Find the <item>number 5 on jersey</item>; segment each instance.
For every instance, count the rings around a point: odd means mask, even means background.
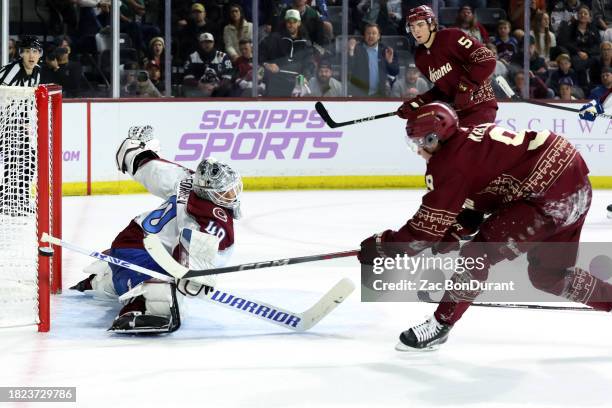
[[[468,38],[464,36],[463,36],[459,38],[458,41],[459,44],[467,49],[468,49],[473,46],[473,41]]]

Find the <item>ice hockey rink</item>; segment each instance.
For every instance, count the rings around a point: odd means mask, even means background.
[[[182,329],[170,335],[138,337],[108,334],[107,330],[120,305],[102,302],[66,289],[85,277],[81,269],[92,261],[83,255],[64,251],[64,294],[52,297],[52,332],[36,333],[35,328],[0,330],[0,383],[4,386],[77,386],[77,402],[51,406],[106,407],[213,407],[340,407],[610,407],[612,377],[612,315],[595,312],[471,308],[453,330],[449,340],[438,352],[402,353],[393,350],[400,332],[434,311],[433,305],[409,303],[360,303],[359,289],[309,332],[300,334],[194,299],[188,299]],[[244,218],[236,224],[236,247],[231,264],[354,249],[362,239],[375,232],[401,226],[420,204],[421,190],[375,190],[327,191],[244,192]],[[359,286],[359,264],[355,258],[228,274],[219,279],[219,285],[295,311],[304,310],[342,277],[349,277]],[[157,206],[160,199],[147,195],[64,197],[64,239],[86,248],[104,250],[134,215]],[[606,205],[612,202],[612,191],[596,191],[582,241],[610,241],[612,220],[606,218]],[[38,406],[21,402],[12,406]]]

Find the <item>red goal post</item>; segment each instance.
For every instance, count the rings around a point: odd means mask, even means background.
[[[53,257],[40,256],[38,249],[41,233],[46,232],[61,237],[62,161],[62,98],[61,87],[53,85],[42,85],[34,88],[0,86],[0,328],[38,324],[38,331],[45,332],[50,330],[50,293],[60,293],[62,288],[61,269],[62,257],[61,248],[56,248]]]

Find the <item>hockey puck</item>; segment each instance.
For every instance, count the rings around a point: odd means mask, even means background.
[[[38,250],[38,254],[41,256],[49,257],[53,256],[54,252],[54,251],[52,247],[39,247]]]
[[[612,219],[612,204],[611,204],[607,206],[607,217],[611,219]]]

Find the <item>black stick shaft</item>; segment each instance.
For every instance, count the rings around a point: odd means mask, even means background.
[[[595,311],[595,309],[583,307],[565,306],[551,306],[535,304],[507,303],[472,302],[472,306],[481,307],[516,309],[526,309],[549,310],[558,310],[581,311]],[[420,291],[416,294],[419,300],[426,303],[439,304],[440,302],[433,300],[427,291]]]
[[[352,251],[347,251],[323,254],[299,257],[274,260],[255,263],[249,263],[226,267],[203,270],[190,270],[185,274],[183,278],[191,278],[193,277],[227,273],[239,271],[282,266],[310,262],[332,259],[346,257],[356,256],[359,252],[357,249]]]
[[[321,117],[330,128],[334,128],[346,126],[379,119],[397,115],[397,112],[390,112],[368,117],[356,119],[350,121],[342,122],[335,122],[331,117],[325,107],[321,102],[315,102],[315,109]]]

